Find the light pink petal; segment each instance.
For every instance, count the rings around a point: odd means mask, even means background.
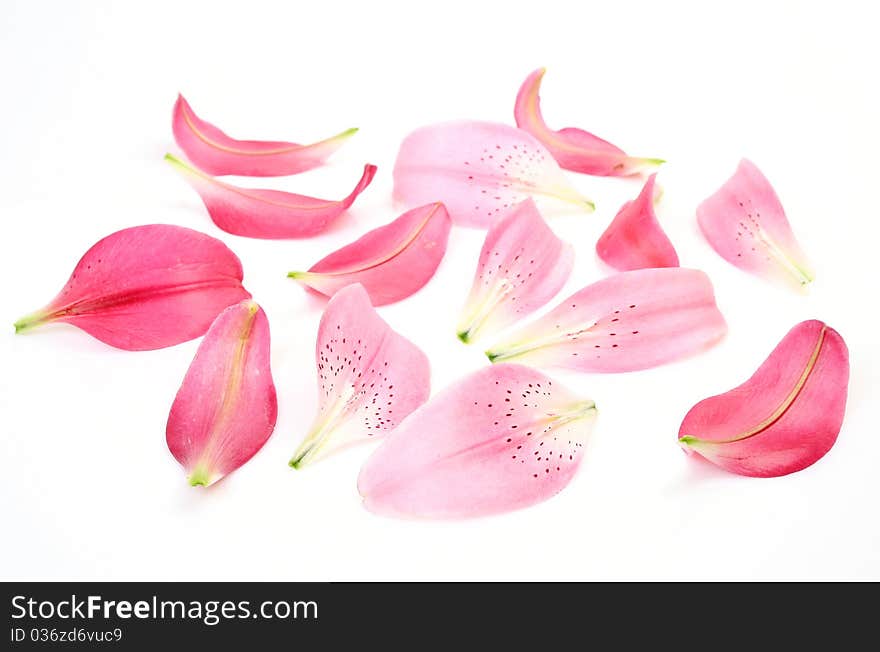
[[[557,307],[492,348],[487,354],[493,362],[511,360],[538,367],[566,368],[586,372],[623,372],[649,368],[700,352],[718,342],[726,332],[726,324],[716,305],[712,286],[707,276],[701,271],[681,268],[641,269],[619,273],[588,286],[561,302]]]
[[[369,232],[356,241],[330,254],[311,267],[308,272],[290,272],[288,276],[316,291],[329,297],[345,286],[359,282],[367,291],[373,304],[379,306],[399,301],[416,292],[428,282],[435,272],[445,252],[451,225],[446,208],[439,202],[408,211],[390,223]]]
[[[539,68],[531,73],[525,80],[518,93],[515,106],[515,118],[518,127],[529,132],[547,148],[562,168],[586,174],[602,176],[625,176],[637,174],[646,169],[653,168],[663,163],[663,159],[632,157],[616,146],[586,131],[570,127],[555,131],[547,126],[541,114],[539,91],[545,68]]]
[[[486,515],[523,508],[550,498],[568,485],[581,463],[584,445],[596,413],[594,401],[578,398],[543,374],[523,366],[507,364],[485,368],[470,375],[440,393],[406,419],[371,456],[362,468],[357,485],[367,508],[380,514],[429,518],[459,518]]]
[[[394,198],[410,206],[436,201],[444,202],[455,224],[485,228],[503,218],[519,203],[529,197],[548,197],[574,204],[582,209],[593,210],[595,205],[572,189],[553,157],[537,140],[522,130],[503,124],[473,121],[458,121],[436,124],[418,129],[405,138],[400,148],[394,170]]]
[[[394,331],[375,311],[364,288],[356,284],[342,289],[331,298],[321,319],[316,346],[316,357],[319,397],[318,413],[309,432],[290,462],[291,466],[299,468],[341,447],[372,438],[379,438],[391,431],[410,413],[427,400],[430,393],[430,367],[427,357],[416,345]]]
[[[557,237],[544,221],[531,198],[523,202],[512,212],[489,229],[481,251],[475,277],[458,329],[458,337],[466,343],[474,341],[481,335],[496,332],[532,313],[553,298],[566,282],[572,270],[574,255],[572,248]]]
[[[366,164],[362,177],[352,192],[343,200],[325,200],[276,190],[241,188],[220,181],[187,165],[169,154],[164,157],[179,170],[200,196],[215,224],[225,231],[242,236],[271,239],[310,237],[322,232],[338,217],[349,208],[360,193],[370,184],[377,170],[376,166]]]
[[[208,486],[247,462],[265,443],[274,430],[277,413],[276,393],[270,367],[270,335],[268,321],[262,309],[254,301],[246,300],[225,309],[214,322],[200,345],[173,403],[166,427],[166,440],[171,453],[186,470],[191,484]]]
[[[239,258],[219,240],[193,230],[177,226],[157,224],[128,228],[109,235],[90,248],[79,262],[61,292],[44,308],[21,319],[15,324],[16,332],[22,332],[46,323],[57,321],[70,323],[111,346],[129,350],[157,349],[181,343],[204,334],[217,315],[228,306],[251,296],[242,286],[243,273]]]
[[[597,254],[604,262],[620,271],[625,271],[645,268],[678,267],[679,261],[676,251],[657,220],[654,210],[655,182],[656,174],[651,174],[639,195],[635,200],[625,203],[609,226],[600,237],[596,245]]]
[[[813,464],[827,453],[836,441],[845,413],[849,372],[848,350],[840,335],[822,322],[812,320],[800,323],[789,332],[749,380],[729,392],[702,400],[687,413],[679,432],[679,441],[686,451],[697,453],[716,465],[737,474],[760,477],[772,477],[793,473]]]
[[[743,159],[734,175],[713,195],[704,201],[697,209],[698,222],[705,237],[718,254],[737,267],[757,275],[775,279],[782,279],[799,287],[809,284],[813,279],[813,272],[794,236],[780,201],[769,182],[752,162]]]
[[[236,140],[228,136],[218,128],[198,117],[184,98],[179,95],[174,107],[172,125],[175,140],[191,162],[201,170],[213,175],[272,176],[290,175],[309,170],[324,164],[326,158],[342,145],[358,129],[349,129],[328,139],[308,145],[277,141]]]

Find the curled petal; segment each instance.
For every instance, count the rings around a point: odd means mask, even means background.
[[[394,170],[394,197],[409,206],[434,201],[444,202],[455,224],[485,228],[493,224],[512,211],[517,204],[529,197],[547,197],[573,204],[584,210],[593,211],[594,204],[572,189],[553,157],[539,142],[526,132],[504,124],[473,121],[459,121],[436,124],[418,129],[405,138],[400,148]]]
[[[737,474],[760,477],[772,477],[793,473],[813,464],[827,453],[836,441],[844,416],[849,375],[848,349],[840,335],[821,321],[812,320],[800,323],[787,334],[757,371],[745,383],[726,393],[708,398],[695,405],[686,416],[679,430],[679,442],[686,451],[697,453],[716,465]]]
[[[157,224],[128,228],[109,235],[90,248],[79,262],[61,292],[44,308],[15,322],[16,332],[22,332],[46,323],[58,321],[72,324],[111,346],[129,350],[157,349],[181,343],[204,334],[217,315],[228,306],[251,296],[242,285],[243,271],[238,257],[219,240],[193,230],[177,226]]]
[[[651,174],[638,197],[634,200],[625,203],[609,226],[600,237],[596,245],[597,254],[606,263],[619,271],[626,271],[645,268],[678,267],[679,261],[676,251],[657,220],[654,210],[655,182],[656,174]]]
[[[743,158],[734,175],[713,195],[704,201],[696,210],[701,231],[715,251],[731,264],[756,275],[783,280],[798,287],[807,286],[813,279],[813,273],[793,233],[780,201],[769,182],[753,163]]]
[[[470,375],[440,393],[408,417],[370,457],[361,471],[357,485],[368,510],[387,515],[432,518],[460,518],[493,514],[522,508],[548,499],[566,487],[581,464],[584,444],[596,414],[595,402],[575,396],[547,376],[523,366],[507,364],[488,367]]]
[[[715,302],[713,288],[707,276],[702,271],[680,268],[661,268],[637,270],[616,274],[584,288],[563,301],[547,314],[523,328],[486,353],[492,362],[515,360],[532,366],[564,368],[588,372],[623,372],[649,368],[694,354],[715,344],[726,334],[726,324]]]
[[[475,341],[479,335],[498,331],[530,314],[548,302],[564,285],[571,273],[574,257],[573,249],[557,237],[542,218],[533,201],[529,198],[520,204],[517,209],[489,229],[481,251],[475,278],[458,329],[458,337],[466,343]]]
[[[299,468],[343,446],[385,435],[428,398],[430,391],[430,369],[427,357],[417,346],[391,329],[375,311],[364,288],[356,283],[342,289],[331,298],[322,317],[317,337],[316,352],[319,398],[319,410],[312,427],[290,462],[291,467]]]
[[[165,159],[179,170],[200,196],[210,216],[216,225],[225,231],[242,236],[271,239],[310,237],[322,232],[338,217],[351,206],[356,198],[371,182],[377,169],[375,165],[365,165],[362,177],[352,192],[342,200],[326,200],[269,189],[249,189],[237,187],[220,181],[187,165],[172,155],[166,154]]]
[[[644,170],[653,168],[665,162],[661,159],[632,157],[616,146],[586,131],[576,128],[564,128],[556,132],[547,126],[541,114],[539,93],[541,81],[546,70],[541,68],[534,71],[526,78],[517,95],[515,107],[515,118],[518,127],[527,131],[540,141],[550,152],[562,168],[586,174],[601,176],[626,176],[640,173]]]
[[[274,429],[277,415],[277,399],[270,366],[270,332],[265,314],[255,302],[246,300],[224,310],[213,323],[201,344],[172,405],[166,428],[166,440],[172,454],[186,470],[191,484],[208,486],[243,465],[264,445]]]
[[[359,282],[368,292],[373,305],[383,305],[399,301],[416,292],[428,282],[435,272],[445,252],[451,225],[449,216],[443,204],[434,203],[408,211],[390,223],[369,232],[356,241],[330,254],[315,264],[306,272],[293,271],[287,275],[316,291],[329,297],[345,286]]]
[[[323,165],[327,157],[339,148],[358,129],[349,129],[328,139],[308,145],[277,141],[235,140],[213,125],[199,118],[181,94],[174,106],[172,125],[175,140],[190,161],[201,170],[212,175],[273,176],[291,175]]]

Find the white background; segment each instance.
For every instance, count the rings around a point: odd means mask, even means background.
[[[880,579],[880,439],[878,435],[877,180],[879,155],[876,18],[860,3],[771,3],[572,2],[300,3],[39,3],[5,1],[0,9],[1,175],[0,307],[0,460],[0,579]],[[666,192],[657,212],[685,264],[709,272],[731,331],[723,343],[702,356],[649,371],[622,375],[555,375],[599,404],[600,415],[580,474],[564,492],[540,506],[498,517],[451,523],[394,521],[364,511],[354,481],[370,447],[354,449],[299,472],[286,463],[312,419],[316,397],[313,346],[322,304],[284,276],[400,213],[390,204],[391,172],[398,143],[412,128],[435,121],[466,117],[511,122],[514,96],[525,75],[540,65],[548,66],[542,96],[549,125],[586,127],[637,155],[667,158],[659,179]],[[89,245],[119,228],[153,222],[179,223],[223,239],[244,261],[246,285],[269,314],[280,409],[275,435],[251,462],[208,491],[190,488],[164,442],[168,409],[199,341],[153,352],[116,351],[70,326],[54,325],[25,336],[13,336],[12,321],[51,300]],[[815,466],[789,477],[765,480],[737,477],[687,458],[675,444],[679,422],[692,403],[746,379],[789,328],[805,318],[821,318],[840,331],[851,349],[852,376],[846,419],[836,447]],[[196,195],[161,158],[175,148],[169,124],[176,92],[184,92],[198,113],[236,137],[313,141],[356,125],[362,130],[323,168],[290,178],[237,181],[333,198],[347,194],[367,161],[380,166],[376,180],[333,232],[305,241],[258,241],[224,234],[210,221]],[[774,183],[818,278],[806,297],[729,267],[699,236],[693,209],[730,175],[742,155],[754,160]],[[429,353],[436,389],[487,363],[480,353],[457,342],[453,326],[470,283],[483,232],[455,228],[439,272],[423,290],[380,314]],[[592,246],[623,201],[638,194],[639,182],[571,175],[572,183],[597,201],[597,213],[553,216],[552,226],[577,247],[577,265],[566,294],[603,276]]]

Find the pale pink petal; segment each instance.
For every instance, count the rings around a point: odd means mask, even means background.
[[[531,198],[523,202],[512,212],[489,229],[481,251],[475,277],[458,329],[458,337],[465,343],[475,341],[479,336],[497,332],[530,314],[551,300],[570,277],[574,259],[573,249],[557,237],[544,221]]]
[[[644,170],[653,168],[663,163],[663,159],[632,157],[616,146],[586,131],[570,127],[555,131],[547,126],[541,114],[539,92],[541,82],[546,69],[540,68],[531,73],[525,80],[518,93],[515,106],[515,119],[518,127],[529,132],[547,148],[562,168],[586,174],[601,176],[626,176],[640,173]]]
[[[174,106],[172,125],[175,140],[191,162],[201,170],[213,175],[272,176],[290,175],[309,170],[324,164],[326,158],[342,145],[358,129],[349,129],[328,139],[307,145],[278,141],[237,140],[230,137],[213,125],[199,118],[180,94]]]
[[[309,432],[289,463],[297,469],[341,447],[385,435],[428,398],[430,391],[430,367],[427,357],[416,345],[393,330],[375,311],[364,288],[356,284],[344,288],[335,294],[328,303],[319,327],[316,349],[319,401],[318,413]]]
[[[584,445],[596,413],[595,402],[577,397],[546,376],[525,366],[506,364],[481,369],[444,390],[407,418],[370,457],[360,472],[358,487],[367,509],[384,515],[432,518],[456,518],[480,516],[518,509],[546,500],[562,490],[573,478],[582,460]]]
[[[620,271],[626,271],[645,268],[678,267],[679,261],[676,251],[657,220],[654,210],[655,182],[656,174],[651,174],[638,197],[634,200],[625,203],[609,226],[600,237],[596,245],[597,254],[604,262]]]
[[[225,309],[216,319],[203,340],[176,396],[170,412],[166,428],[166,440],[172,454],[185,469],[192,485],[209,485],[243,465],[262,447],[274,430],[277,413],[276,393],[270,367],[270,332],[265,314],[257,304],[249,299]]]
[[[455,224],[485,228],[503,218],[519,203],[529,197],[547,197],[573,204],[584,210],[593,210],[594,204],[572,189],[553,157],[537,140],[522,130],[503,124],[473,121],[458,121],[432,125],[413,131],[401,144],[394,170],[394,197],[409,206],[435,201],[444,202]]]
[[[698,453],[711,462],[731,472],[749,476],[770,477],[793,473],[813,464],[827,453],[836,441],[845,413],[849,372],[848,350],[840,335],[822,322],[812,320],[800,323],[789,332],[749,380],[729,392],[702,400],[689,411],[680,427],[679,441],[686,451]]]
[[[538,367],[566,368],[586,372],[623,372],[649,368],[697,353],[717,343],[726,334],[726,324],[716,305],[711,282],[702,271],[682,268],[659,268],[618,273],[584,288],[563,301],[547,314],[516,332],[486,353],[492,362],[511,360]]]
[[[408,211],[390,223],[369,232],[356,241],[330,254],[315,264],[306,272],[291,271],[288,276],[316,291],[329,297],[345,286],[355,283],[363,284],[374,306],[383,305],[402,300],[422,288],[434,274],[445,252],[451,225],[448,213],[442,204],[434,203]]]
[[[325,230],[338,217],[349,208],[360,193],[370,184],[377,170],[376,166],[366,164],[362,177],[352,192],[342,200],[325,200],[277,190],[243,188],[222,182],[187,165],[169,154],[164,157],[179,170],[200,196],[211,218],[218,227],[230,233],[248,237],[272,239],[311,237]]]
[[[57,321],[70,323],[111,346],[129,350],[157,349],[181,343],[204,334],[217,315],[228,306],[251,296],[242,286],[243,273],[239,259],[219,240],[193,230],[177,226],[157,224],[128,228],[109,235],[90,248],[79,262],[61,292],[44,308],[21,319],[15,324],[16,332],[22,332],[43,324]]]
[[[753,163],[743,158],[734,175],[713,195],[704,201],[697,209],[698,222],[705,237],[718,254],[737,267],[757,275],[775,279],[782,279],[799,287],[809,284],[814,278],[807,260],[795,238],[780,201],[769,182]]]

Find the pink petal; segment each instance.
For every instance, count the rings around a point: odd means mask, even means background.
[[[157,224],[128,228],[109,235],[90,248],[78,263],[62,291],[44,308],[15,322],[16,333],[47,323],[57,321],[70,323],[111,346],[129,350],[148,350],[171,346],[203,335],[220,312],[228,306],[251,296],[242,286],[243,273],[239,258],[219,240],[190,229],[169,225]]]
[[[233,139],[216,127],[198,117],[184,98],[180,94],[174,106],[172,126],[175,140],[190,161],[201,170],[212,175],[272,176],[290,175],[309,170],[324,164],[326,158],[342,145],[358,129],[349,129],[328,139],[308,145],[277,141],[245,141]]]
[[[270,335],[268,321],[262,309],[253,301],[245,300],[224,310],[211,325],[194,358],[172,405],[166,428],[166,440],[171,453],[186,470],[191,484],[208,486],[243,465],[262,447],[274,430],[277,413],[276,393],[270,366]]]
[[[407,418],[373,454],[362,469],[357,483],[367,509],[381,514],[433,518],[455,518],[481,516],[522,508],[548,499],[564,488],[576,473],[583,455],[583,444],[591,429],[596,411],[594,402],[578,398],[543,374],[523,366],[506,364],[481,369],[441,392]]]
[[[338,291],[328,303],[319,327],[316,348],[319,400],[319,410],[311,429],[290,462],[291,467],[299,468],[341,447],[360,441],[384,436],[411,412],[427,400],[430,393],[430,367],[427,357],[417,346],[391,329],[375,311],[362,285],[351,285]]]
[[[743,158],[736,172],[717,192],[702,203],[697,210],[698,221],[703,234],[716,252],[729,262],[746,271],[769,278],[783,279],[802,288],[814,279],[809,264],[795,238],[778,197],[769,182],[753,163]]]
[[[625,203],[609,226],[600,237],[596,246],[597,253],[604,262],[620,271],[625,271],[645,268],[678,267],[679,261],[676,251],[657,220],[654,210],[655,180],[657,174],[651,174],[639,195],[635,200]]]
[[[584,288],[565,300],[544,316],[533,322],[487,352],[488,357],[494,362],[513,359],[532,366],[565,368],[588,372],[623,372],[649,368],[697,353],[715,344],[726,334],[726,324],[716,305],[711,282],[702,271],[682,268],[661,268],[630,271],[616,274]]]
[[[165,158],[180,171],[199,194],[215,224],[225,231],[242,236],[272,239],[310,237],[323,231],[338,217],[351,206],[356,198],[371,182],[377,169],[375,165],[366,165],[362,177],[352,192],[342,200],[326,200],[269,189],[245,189],[222,182],[189,166],[170,154],[166,154]]]
[[[529,132],[547,148],[562,168],[586,174],[602,176],[625,176],[637,174],[645,169],[653,168],[663,163],[662,159],[632,157],[616,146],[588,132],[575,128],[565,128],[558,131],[551,130],[545,123],[541,113],[539,91],[541,82],[546,69],[540,68],[531,73],[525,80],[518,93],[515,106],[515,118],[518,127]]]
[[[530,196],[545,196],[572,203],[583,209],[593,211],[594,205],[571,188],[552,156],[541,144],[526,132],[503,124],[472,121],[458,121],[432,125],[413,131],[401,144],[394,170],[394,197],[409,206],[435,201],[444,202],[455,224],[486,228],[501,219],[519,203]]]
[[[792,328],[751,378],[731,391],[702,400],[687,413],[679,432],[679,441],[686,451],[697,453],[716,465],[737,474],[760,477],[772,477],[789,474],[811,465],[825,455],[836,441],[844,416],[849,375],[848,349],[840,335],[821,321],[804,321]]]
[[[439,202],[410,210],[390,223],[369,232],[356,241],[330,254],[311,267],[308,272],[290,272],[288,276],[329,297],[345,286],[355,283],[363,284],[373,304],[379,306],[399,301],[416,292],[428,282],[435,272],[445,252],[451,224],[446,208]]]
[[[537,310],[555,296],[570,276],[574,259],[573,249],[557,237],[544,221],[531,198],[523,202],[512,212],[489,229],[481,251],[477,270],[458,330],[458,338],[467,343],[476,340],[479,335],[496,332]]]

